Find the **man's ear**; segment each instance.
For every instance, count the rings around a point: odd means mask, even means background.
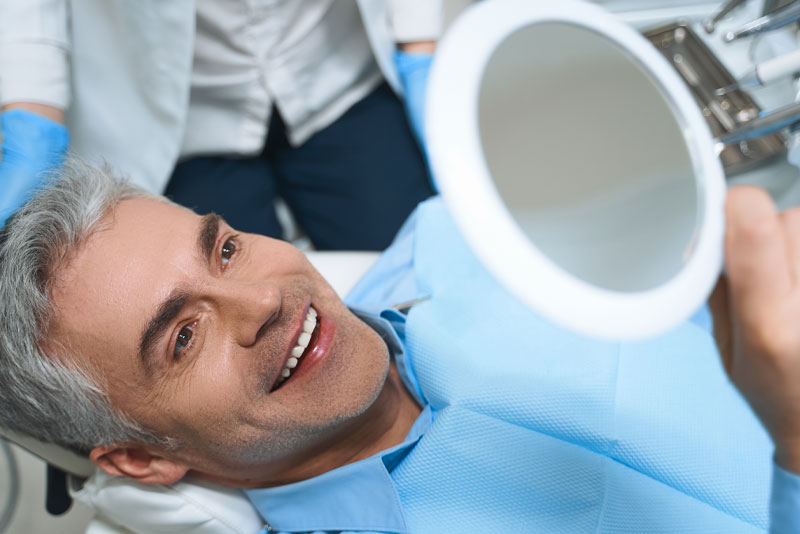
[[[179,481],[188,472],[189,467],[179,462],[173,461],[151,452],[140,446],[114,445],[116,446],[100,446],[93,448],[89,455],[92,462],[112,476],[122,476],[131,478],[139,482],[150,484],[169,484]]]

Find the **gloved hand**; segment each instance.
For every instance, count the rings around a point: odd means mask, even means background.
[[[0,227],[5,224],[7,218],[28,200],[35,189],[45,180],[48,171],[59,168],[63,163],[69,141],[68,131],[65,126],[41,115],[22,109],[11,109],[0,114],[0,130],[2,134],[2,160],[0,160]]]
[[[412,128],[420,143],[425,147],[424,130],[425,97],[429,71],[433,55],[425,53],[411,53],[398,50],[395,54],[395,61],[405,94],[405,105]]]

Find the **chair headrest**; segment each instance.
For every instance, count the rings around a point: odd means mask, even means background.
[[[77,454],[58,445],[42,442],[34,438],[16,433],[0,427],[0,435],[4,437],[54,466],[55,466],[66,472],[82,478],[87,478],[94,473],[95,467],[93,463],[86,457]]]

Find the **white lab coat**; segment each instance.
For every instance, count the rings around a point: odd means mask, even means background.
[[[0,0],[0,103],[23,101],[47,104],[66,110],[72,153],[91,161],[106,161],[124,176],[154,192],[162,192],[178,158],[188,108],[195,18],[194,0]],[[441,3],[427,0],[356,0],[375,56],[385,78],[397,92],[402,92],[392,57],[396,42],[436,38],[441,29]]]

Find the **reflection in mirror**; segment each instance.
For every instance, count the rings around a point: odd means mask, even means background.
[[[643,291],[663,285],[679,272],[691,252],[693,234],[701,214],[692,161],[683,134],[668,101],[644,71],[620,47],[593,31],[565,23],[549,22],[527,26],[511,34],[494,52],[483,75],[479,105],[480,132],[485,159],[500,195],[521,228],[538,249],[562,269],[594,286],[622,292]]]

